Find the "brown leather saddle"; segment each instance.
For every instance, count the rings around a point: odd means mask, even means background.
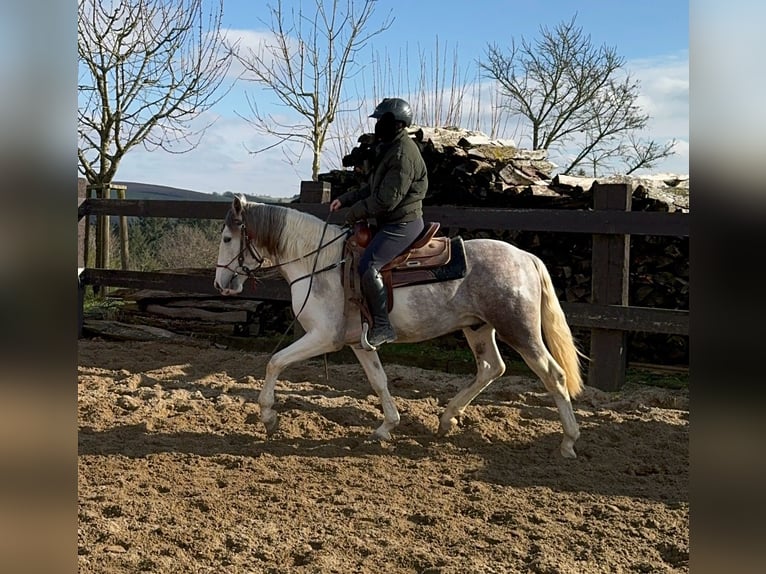
[[[407,250],[383,267],[380,271],[387,291],[388,310],[393,308],[393,289],[397,287],[441,281],[463,277],[465,273],[465,256],[462,238],[456,237],[436,236],[441,224],[437,222],[428,222],[422,233],[410,246]],[[344,286],[352,301],[359,305],[365,318],[371,322],[360,288],[357,270],[359,259],[371,239],[374,232],[366,222],[358,222],[355,226],[345,245],[346,253],[343,276]]]

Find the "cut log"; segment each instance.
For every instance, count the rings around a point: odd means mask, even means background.
[[[589,191],[596,180],[595,178],[573,176],[558,174],[552,178],[552,185],[569,188],[579,188],[585,191]]]
[[[498,176],[508,185],[526,186],[537,183],[536,179],[528,176],[512,165],[507,165],[498,172]]]
[[[161,328],[147,325],[131,324],[116,321],[102,320],[93,320],[85,319],[83,326],[84,332],[99,336],[120,340],[152,341],[174,339],[184,339],[185,337]]]
[[[471,135],[466,135],[460,138],[457,143],[459,147],[468,148],[484,145],[491,145],[491,139],[484,134],[478,133]]]
[[[113,295],[121,297],[126,300],[137,301],[148,299],[178,299],[182,298],[191,299],[205,299],[210,297],[210,294],[185,293],[177,291],[170,291],[150,289],[133,289],[127,288],[125,289],[118,289],[112,292]]]
[[[226,300],[208,299],[201,300],[178,300],[165,302],[164,305],[168,307],[179,307],[226,311],[236,311],[241,310],[254,312],[257,311],[263,302],[244,299],[230,299]]]
[[[173,308],[155,304],[147,305],[146,311],[152,313],[172,318],[191,319],[198,319],[207,320],[220,323],[247,323],[247,311],[214,312],[196,308]]]
[[[538,184],[529,185],[525,187],[522,193],[526,196],[545,197],[559,197],[560,195],[558,192],[546,185],[542,185]]]

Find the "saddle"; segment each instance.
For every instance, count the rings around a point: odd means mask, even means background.
[[[461,237],[450,238],[445,236],[436,236],[441,224],[437,222],[428,222],[420,235],[407,249],[380,270],[387,293],[388,311],[393,309],[393,289],[397,287],[450,280],[464,277],[466,270],[464,245]],[[365,221],[355,224],[352,234],[345,242],[346,254],[343,273],[344,289],[351,294],[350,300],[359,306],[364,318],[372,323],[364,298],[361,294],[357,270],[360,257],[369,243],[375,231]]]

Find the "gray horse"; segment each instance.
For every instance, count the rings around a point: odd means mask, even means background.
[[[505,366],[496,344],[496,336],[516,350],[554,398],[565,434],[559,450],[564,457],[575,458],[574,443],[580,435],[570,399],[582,391],[579,355],[547,270],[539,258],[500,240],[474,239],[465,242],[467,272],[463,279],[396,288],[390,318],[397,334],[397,342],[416,342],[428,340],[462,329],[477,362],[476,378],[452,398],[440,419],[438,434],[444,435],[454,427],[467,406],[486,387],[505,372]],[[227,214],[221,238],[214,286],[225,296],[241,293],[245,281],[256,269],[276,268],[290,284],[293,310],[306,334],[270,358],[259,400],[261,419],[270,435],[277,429],[278,419],[273,409],[275,384],[280,373],[293,363],[350,346],[361,364],[382,405],[384,420],[371,437],[377,440],[388,440],[401,418],[388,388],[387,378],[376,351],[362,349],[360,341],[362,327],[358,310],[344,292],[339,264],[343,254],[343,228],[327,224],[313,216],[285,207],[246,202],[242,196],[235,198]]]

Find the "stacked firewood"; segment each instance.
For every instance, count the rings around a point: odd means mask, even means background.
[[[429,190],[426,203],[434,205],[474,205],[497,206],[506,204],[508,196],[524,198],[536,193],[550,196],[554,195],[543,189],[555,165],[547,161],[547,150],[526,150],[518,148],[512,140],[492,139],[480,132],[451,128],[412,127],[409,131],[411,136],[420,148],[429,173]],[[320,175],[318,179],[332,183],[332,197],[343,194],[349,187],[358,185],[366,180],[374,153],[373,134],[364,134],[358,139],[359,145],[343,158],[343,165],[354,170],[336,170]]]
[[[429,192],[425,201],[426,205],[458,205],[462,206],[552,209],[591,209],[593,204],[591,190],[593,183],[628,183],[633,187],[632,210],[676,212],[689,210],[689,178],[667,175],[636,177],[616,176],[599,179],[552,174],[556,166],[547,160],[546,150],[521,150],[510,140],[492,139],[481,133],[453,128],[412,127],[409,134],[420,147],[429,172]],[[689,310],[689,238],[642,236],[631,236],[631,253],[629,304],[634,306]],[[591,238],[588,234],[484,230],[446,229],[446,233],[465,237],[492,237],[504,240],[539,256],[549,268],[559,299],[569,302],[589,302],[591,295]],[[631,360],[652,363],[688,364],[688,337],[631,333],[629,354]],[[365,134],[359,138],[359,145],[344,160],[344,165],[353,169],[335,171],[320,175],[320,180],[332,182],[332,198],[365,181],[372,154],[372,134]]]
[[[449,127],[439,128],[412,126],[409,130],[410,135],[420,148],[429,173],[429,191],[425,201],[426,205],[453,205],[493,207],[586,209],[592,206],[591,187],[596,179],[563,175],[551,176],[557,166],[549,161],[547,150],[528,150],[517,147],[512,140],[491,138],[481,132]],[[633,210],[667,211],[688,210],[688,179],[669,174],[664,176],[638,177],[614,176],[597,180],[601,183],[629,183],[634,186]],[[358,145],[343,158],[344,167],[353,169],[335,170],[319,175],[319,180],[331,183],[331,196],[335,198],[354,186],[359,186],[367,180],[374,153],[374,134],[362,134],[358,139]]]

